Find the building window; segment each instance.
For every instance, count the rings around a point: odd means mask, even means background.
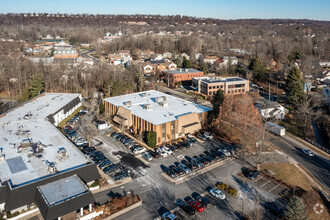
[[[209,92],[209,95],[212,95],[212,92]]]
[[[214,89],[217,87],[213,86],[213,90]]]
[[[219,85],[217,85],[217,89],[219,89]]]
[[[223,88],[223,85],[221,85],[221,88]]]
[[[212,86],[209,86],[209,89],[212,89]]]

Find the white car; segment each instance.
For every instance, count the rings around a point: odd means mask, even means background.
[[[204,132],[204,136],[209,139],[213,139],[213,136],[208,132]]]
[[[167,157],[169,154],[167,152],[163,151],[159,151],[160,155],[163,157]]]
[[[210,191],[209,191],[211,195],[215,197],[215,198],[222,199],[222,200],[226,198],[224,193],[221,191],[217,189],[212,189],[214,188],[210,189]]]
[[[226,156],[230,156],[231,155],[230,152],[224,149],[220,149],[217,151],[221,152]]]
[[[167,147],[166,146],[162,146],[161,148],[160,146],[160,150],[165,152],[169,155],[171,155],[173,153],[172,150],[171,150]]]
[[[307,149],[302,149],[302,152],[309,156],[314,156],[314,154],[311,150]]]
[[[139,148],[135,148],[133,151],[134,154],[140,154],[146,151],[146,149],[142,147],[137,147]]]

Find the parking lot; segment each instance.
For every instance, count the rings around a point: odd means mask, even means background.
[[[114,163],[128,171],[132,177],[132,181],[121,186],[97,193],[94,195],[96,202],[101,204],[107,201],[110,195],[115,195],[119,194],[124,195],[128,192],[132,193],[136,193],[142,198],[143,202],[142,207],[126,213],[115,219],[128,219],[134,216],[144,219],[151,219],[159,217],[157,210],[161,207],[165,207],[170,210],[177,208],[174,203],[177,198],[184,198],[194,192],[202,193],[211,200],[211,205],[202,212],[198,212],[192,216],[188,216],[185,212],[180,209],[175,211],[176,215],[181,219],[217,219],[221,215],[223,219],[229,219],[238,218],[240,211],[249,212],[254,209],[256,195],[265,200],[274,200],[278,198],[283,187],[263,177],[253,180],[240,176],[241,168],[247,164],[234,156],[227,156],[226,159],[219,159],[220,163],[219,166],[207,166],[199,171],[183,175],[175,178],[182,181],[176,185],[169,181],[169,177],[163,172],[163,168],[180,163],[184,160],[205,154],[205,150],[209,152],[227,143],[214,139],[210,139],[202,140],[195,136],[199,143],[194,143],[188,148],[184,147],[180,150],[172,154],[165,157],[154,158],[148,161],[140,155],[136,155],[120,141],[115,138],[108,135],[113,130],[109,129],[105,131],[97,131],[91,140],[91,145],[94,146],[96,151],[102,152],[104,156]],[[216,188],[215,184],[220,181],[238,189],[238,196],[233,196],[225,192],[226,200],[219,200],[210,195],[207,190],[208,187]],[[82,126],[77,123],[77,127]]]

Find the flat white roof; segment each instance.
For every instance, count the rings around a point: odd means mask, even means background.
[[[118,107],[121,106],[127,109],[131,110],[131,113],[155,125],[163,124],[168,122],[175,121],[180,116],[191,113],[200,113],[212,110],[212,109],[207,107],[190,102],[167,94],[158,91],[152,90],[142,92],[119,96],[104,99],[104,101],[108,102]],[[157,103],[155,99],[162,96],[166,96],[166,101],[170,106],[164,107],[159,103]],[[124,103],[131,100],[131,106],[129,107],[124,104]],[[144,105],[151,105],[151,109],[144,109]],[[143,93],[147,94],[143,97]]]
[[[1,116],[0,117],[0,150],[5,156],[5,160],[0,162],[0,178],[1,182],[10,181],[13,188],[33,182],[37,181],[51,175],[48,169],[48,162],[54,164],[59,173],[83,166],[90,161],[48,120],[47,116],[59,110],[76,98],[81,96],[79,94],[44,93],[45,94]],[[43,146],[43,152],[38,154],[38,156],[28,156],[28,152],[33,148],[29,147],[23,148],[21,153],[16,152],[16,147],[26,142],[26,139],[30,139],[34,143],[41,143]],[[68,157],[62,161],[58,155],[59,148],[65,148]],[[30,114],[30,118],[24,118],[26,114]]]
[[[45,201],[48,206],[52,206],[67,200],[70,199],[74,198],[87,192],[88,192],[88,187],[80,180],[78,176],[74,175],[40,186],[39,185],[39,190],[43,196],[43,197]]]

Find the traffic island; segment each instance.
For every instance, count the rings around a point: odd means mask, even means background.
[[[166,179],[176,185],[179,184],[180,184],[193,178],[199,175],[209,171],[222,165],[225,163],[233,160],[233,158],[226,158],[226,159],[216,162],[202,169],[195,171],[190,174],[174,179],[167,175],[167,174],[163,172],[161,175]]]

